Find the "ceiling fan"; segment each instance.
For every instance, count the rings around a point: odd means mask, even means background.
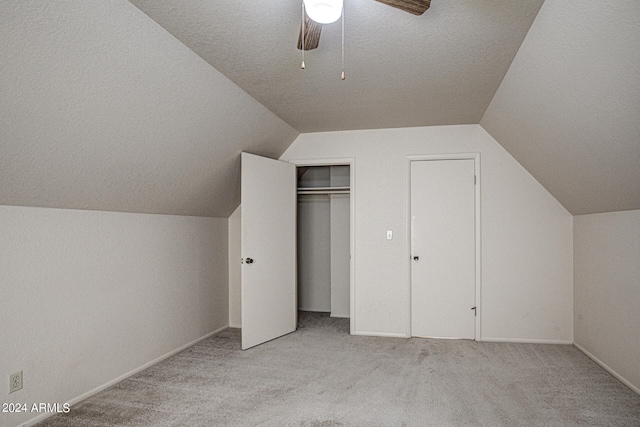
[[[302,49],[302,44],[304,39],[304,50],[311,50],[318,47],[322,26],[323,25],[315,21],[305,14],[304,18],[304,22],[301,26],[297,45],[298,49]],[[391,6],[415,15],[422,15],[430,6],[431,0],[375,0],[381,3]]]

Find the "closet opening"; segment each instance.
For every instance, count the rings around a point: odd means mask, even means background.
[[[350,165],[324,165],[320,166],[297,166],[297,304],[300,326],[305,322],[327,322],[329,317],[347,319],[351,318],[351,264],[350,253],[351,249],[350,226],[351,219],[350,182]]]

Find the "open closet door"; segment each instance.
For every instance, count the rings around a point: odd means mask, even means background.
[[[241,292],[242,346],[243,350],[295,331],[296,327],[296,172],[295,165],[242,152],[241,159],[241,250],[242,255]]]

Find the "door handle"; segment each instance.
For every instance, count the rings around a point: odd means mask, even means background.
[[[413,259],[414,261],[418,261],[419,260],[419,256],[414,256]]]
[[[246,258],[246,264],[251,264],[255,261],[251,258]]]

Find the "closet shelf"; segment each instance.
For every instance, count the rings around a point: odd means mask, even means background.
[[[350,194],[350,186],[339,187],[297,187],[297,194],[303,194],[301,195],[310,194]]]

